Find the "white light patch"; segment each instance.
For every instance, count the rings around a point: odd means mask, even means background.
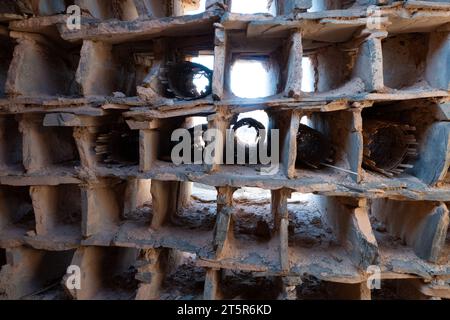
[[[267,70],[261,61],[253,60],[237,60],[233,65],[231,69],[231,90],[236,97],[245,98],[261,98],[270,96],[276,93],[275,81],[271,78],[269,70]]]
[[[193,127],[200,125],[207,124],[208,122],[207,123],[207,118],[205,117],[192,117],[192,123]]]
[[[214,66],[214,56],[212,55],[200,55],[197,57],[193,57],[191,60],[192,62],[200,64],[210,69],[211,70],[213,70]],[[206,87],[210,84],[207,78],[203,76],[199,76],[193,80],[194,84],[196,87],[198,92],[206,91]]]
[[[315,83],[314,76],[314,71],[311,60],[309,57],[303,57],[302,60],[302,79],[301,90],[304,92],[314,92],[314,81]]]
[[[269,8],[268,7],[269,0],[232,0],[231,12],[236,13],[247,14],[264,13],[268,13],[276,17],[276,1],[274,0]]]

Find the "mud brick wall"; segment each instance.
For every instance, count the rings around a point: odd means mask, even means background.
[[[303,299],[314,286],[317,298],[374,299],[381,295],[366,285],[377,269],[382,286],[394,286],[397,297],[427,299],[450,298],[450,242],[449,219],[450,191],[450,1],[277,0],[271,5],[276,15],[233,13],[233,0],[206,0],[203,9],[201,1],[163,0],[71,1],[53,0],[5,1],[0,2],[0,299],[205,299],[240,298]],[[226,133],[238,116],[250,111],[266,112],[270,129],[279,129],[278,170],[274,175],[264,175],[261,163],[237,165],[222,162],[227,145],[221,140],[210,164],[175,164],[170,161],[170,133],[179,128],[192,128],[195,118],[202,117],[207,128]],[[210,94],[199,99],[183,99],[167,92],[165,73],[172,59],[187,60],[205,52],[214,56]],[[274,94],[266,98],[246,99],[237,97],[231,90],[231,67],[238,58],[246,56],[266,60],[268,68],[273,71]],[[308,126],[328,138],[333,148],[333,165],[313,168],[299,164],[297,137],[307,118]],[[384,161],[398,162],[391,168],[382,168],[369,159],[379,131],[387,127],[404,136],[405,151],[382,154]],[[66,25],[68,5],[79,5],[81,26],[74,29]],[[81,287],[68,286],[68,268],[75,266],[81,271]],[[312,91],[304,91],[301,84],[306,75],[304,59],[311,63]],[[396,137],[388,131],[380,145]],[[192,191],[200,185],[207,195]],[[199,8],[203,12],[193,15],[188,13]]]

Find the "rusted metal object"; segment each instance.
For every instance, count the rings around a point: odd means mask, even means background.
[[[412,126],[387,121],[373,120],[368,120],[364,122],[363,136],[364,140],[363,161],[363,165],[367,168],[389,177],[401,174],[407,169],[414,167],[408,162],[417,156],[417,141],[415,135],[416,128]]]
[[[297,136],[297,164],[317,169],[324,164],[329,164],[333,163],[334,150],[330,141],[327,137],[320,132],[303,124],[300,124]]]

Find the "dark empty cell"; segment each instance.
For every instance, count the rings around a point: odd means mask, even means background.
[[[41,281],[46,280],[42,287],[54,285],[61,282],[64,275],[66,275],[67,269],[71,264],[72,259],[75,251],[73,250],[69,250],[65,251],[42,251],[42,256],[37,266],[36,273],[35,277]]]
[[[251,272],[230,270],[224,270],[222,275],[221,286],[221,290],[225,299],[234,300],[232,299],[242,300],[250,299],[265,300],[276,300],[278,297],[281,289],[281,285],[279,278],[270,276],[258,277],[251,276]]]
[[[162,8],[155,7],[154,0],[135,1],[131,0],[116,0],[112,1],[98,0],[92,1],[82,1],[81,6],[89,15],[95,18],[103,20],[116,19],[126,21],[131,21],[139,18],[139,14],[146,15],[151,15],[150,10],[156,9],[158,13]]]
[[[3,167],[9,167],[22,166],[22,135],[19,131],[19,126],[14,116],[0,116],[0,169]]]
[[[80,92],[79,87],[76,81],[76,72],[79,64],[81,47],[65,48],[59,46],[55,43],[48,43],[44,44],[38,43],[31,43],[28,41],[16,47],[22,49],[23,56],[18,56],[20,64],[17,69],[17,78],[14,83],[14,89],[18,94],[27,95],[47,95],[70,96],[79,96]]]
[[[113,247],[101,248],[99,264],[98,269],[99,273],[97,276],[101,277],[101,291],[97,293],[97,298],[114,299],[123,299],[128,300],[133,298],[136,292],[138,286],[138,282],[135,278],[137,270],[135,267],[138,251],[134,249]]]
[[[152,18],[159,18],[166,17],[170,16],[171,2],[170,0],[146,0],[145,5],[142,11],[148,16]]]
[[[7,78],[9,67],[12,59],[14,47],[13,43],[11,41],[4,39],[1,35],[0,38],[0,98],[4,97],[5,95],[5,86]]]
[[[0,14],[14,14],[18,15],[27,14],[32,14],[32,9],[31,2],[29,1],[6,0],[5,0],[0,1]]]
[[[12,187],[2,186],[0,189],[0,229],[4,230],[12,226],[23,228],[29,230],[35,228],[35,218],[31,198],[29,194],[29,187]]]
[[[137,164],[139,161],[139,130],[132,130],[124,123],[119,123],[121,124],[111,125],[109,128],[105,129],[97,136],[95,148],[96,153],[101,162],[108,164]]]
[[[152,42],[139,42],[137,43],[128,43],[114,46],[112,50],[112,57],[111,61],[112,65],[109,69],[110,74],[108,76],[115,80],[112,89],[115,92],[121,92],[127,96],[136,96],[136,86],[142,84],[149,73],[154,63],[153,44]],[[110,92],[111,95],[114,92]]]
[[[383,40],[382,44],[383,54],[384,81],[386,86],[395,89],[400,89],[412,86],[420,82],[425,80],[425,72],[427,56],[429,44],[429,34],[423,34],[417,33],[415,34],[397,35]]]
[[[53,128],[47,127],[43,129],[48,143],[47,148],[48,155],[51,160],[51,164],[56,165],[62,165],[73,166],[78,165],[80,160],[78,152],[75,141],[73,136],[73,132],[72,128],[66,127],[61,127]]]
[[[196,266],[196,255],[177,251],[175,251],[171,255],[177,257],[171,260],[175,263],[174,264],[166,275],[163,282],[160,297],[161,300],[172,300],[182,298],[180,299],[193,300],[199,300],[203,298],[204,287],[206,272],[204,268]]]
[[[6,249],[0,249],[0,270],[1,268],[1,267],[7,264],[6,251]]]
[[[48,16],[52,15],[61,14],[65,13],[68,6],[76,4],[74,0],[40,0],[39,2],[38,0],[38,4],[36,7],[36,3],[37,2],[33,3],[33,8],[34,10],[38,10],[39,11],[34,13],[37,15],[44,16]]]
[[[162,161],[168,162],[172,162],[171,154],[173,149],[177,144],[181,143],[181,141],[172,141],[172,135],[174,131],[181,128],[185,128],[186,123],[186,119],[178,117],[179,118],[161,119],[161,125],[158,129],[159,136],[158,151],[158,159]],[[191,130],[193,134],[195,132]],[[181,154],[182,157],[185,154]],[[191,143],[193,140],[191,138]]]
[[[57,194],[58,216],[57,223],[63,225],[67,225],[76,224],[81,226],[81,193],[80,188],[76,185],[61,185],[57,187]]]

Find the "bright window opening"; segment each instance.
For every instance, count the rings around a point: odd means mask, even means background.
[[[210,69],[211,70],[213,70],[214,66],[214,55],[203,55],[203,54],[198,56],[191,59],[192,62],[200,64]],[[206,89],[210,84],[209,80],[206,76],[202,75],[199,75],[194,78],[193,82],[198,92],[202,92],[206,91]]]
[[[301,119],[300,123],[308,126],[312,126],[311,121],[308,116],[303,116]]]
[[[199,14],[205,12],[206,8],[206,0],[200,0],[200,4],[198,8],[196,9],[191,9],[187,8],[184,12],[184,15],[194,15]]]
[[[314,84],[315,83],[314,70],[311,60],[309,57],[303,57],[302,60],[302,79],[301,90],[304,92],[313,92],[315,91]]]
[[[239,59],[232,65],[231,72],[231,90],[234,95],[241,98],[261,98],[270,96],[276,94],[276,85],[277,81],[275,73],[268,67],[268,64],[260,60],[253,60]]]
[[[313,0],[311,8],[306,11],[311,12],[316,12],[326,10],[326,7],[323,0]]]
[[[268,13],[276,17],[276,0],[232,0],[231,12],[236,13],[247,14],[264,13]]]

